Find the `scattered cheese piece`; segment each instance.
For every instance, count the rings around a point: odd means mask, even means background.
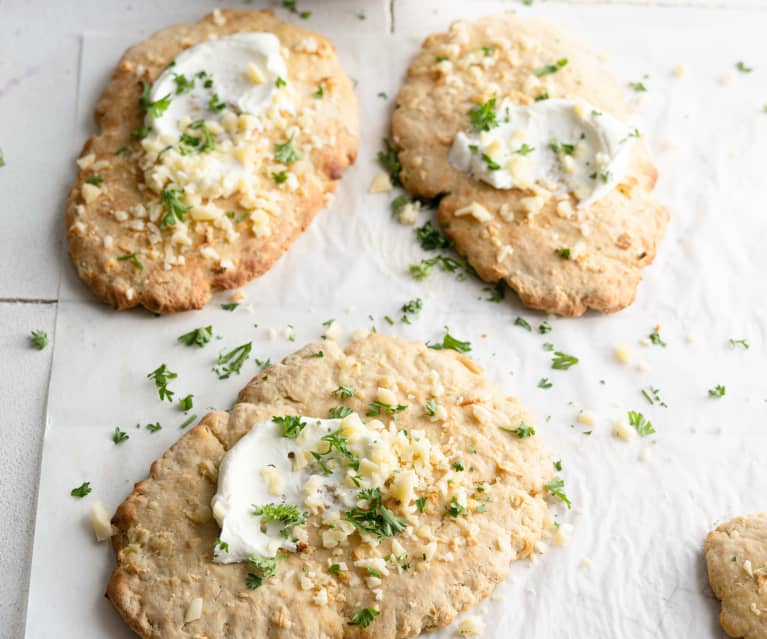
[[[459,636],[466,637],[476,637],[480,635],[484,632],[486,625],[478,615],[471,615],[463,618],[458,624],[457,628]]]
[[[627,346],[623,345],[617,345],[614,350],[614,354],[617,361],[623,364],[627,364],[631,362],[633,358],[632,352]]]
[[[687,72],[687,66],[684,64],[679,64],[674,67],[673,72],[675,76],[679,77],[683,77]]]
[[[591,426],[595,425],[596,421],[596,415],[590,411],[586,410],[581,410],[578,414],[576,419],[578,423]]]
[[[369,187],[368,192],[371,193],[382,193],[391,191],[393,187],[389,174],[385,172],[381,172],[374,177]]]
[[[99,500],[93,504],[91,515],[91,519],[94,531],[97,541],[102,542],[110,538],[114,534],[114,530],[111,524],[110,517],[103,504]]]
[[[633,436],[633,432],[631,428],[625,422],[621,420],[617,420],[614,425],[613,430],[613,435],[617,438],[625,442],[627,442],[631,440]]]
[[[477,202],[476,201],[465,207],[459,209],[454,212],[454,216],[459,217],[469,215],[473,216],[478,222],[485,222],[492,219],[492,215],[487,209]]]
[[[203,607],[203,600],[200,596],[191,601],[186,611],[184,619],[184,624],[189,623],[197,620],[201,618]]]

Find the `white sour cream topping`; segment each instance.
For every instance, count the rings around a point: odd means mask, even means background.
[[[364,423],[353,413],[343,419],[300,418],[306,425],[296,439],[284,437],[281,425],[270,421],[257,423],[224,457],[220,466],[217,492],[211,503],[213,514],[221,528],[220,541],[214,550],[214,561],[224,563],[245,561],[254,553],[263,557],[273,557],[283,550],[294,551],[300,531],[297,527],[282,535],[283,526],[278,523],[264,524],[262,516],[253,515],[254,506],[285,503],[295,505],[301,514],[309,514],[347,511],[357,506],[360,489],[383,486],[385,481],[398,467],[396,455],[386,462],[393,439],[405,437],[376,420]],[[336,450],[322,455],[321,460],[330,474],[326,474],[311,452],[327,453],[330,445],[321,438],[341,430],[349,451],[360,463],[359,475]],[[370,467],[376,468],[373,472],[365,472]],[[371,463],[371,459],[379,460],[377,464]]]
[[[187,116],[191,121],[217,119],[220,110],[211,109],[209,105],[214,94],[218,97],[217,103],[222,103],[240,112],[259,114],[268,107],[277,88],[275,83],[278,77],[286,79],[287,73],[285,63],[281,56],[279,39],[271,33],[241,33],[205,42],[186,49],[175,59],[175,63],[166,69],[152,86],[150,97],[153,103],[169,95],[171,101],[170,106],[157,118],[148,113],[146,125],[160,136],[170,135],[178,139],[181,132],[177,123]],[[194,81],[194,87],[187,91],[182,88],[189,85],[180,80],[181,75],[188,83]]]
[[[610,192],[626,174],[633,144],[639,133],[614,117],[584,102],[561,99],[548,99],[525,106],[518,106],[505,99],[496,109],[497,126],[487,131],[458,132],[448,155],[451,165],[498,189],[531,188],[535,185],[556,193],[573,192],[580,207],[589,206]]]

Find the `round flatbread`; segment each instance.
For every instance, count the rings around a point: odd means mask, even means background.
[[[705,543],[705,554],[710,584],[714,593],[721,601],[720,624],[730,637],[749,639],[767,639],[767,512],[737,517],[719,526],[708,534]]]
[[[640,269],[652,262],[669,218],[666,209],[649,197],[658,175],[640,138],[634,146],[628,170],[617,186],[604,197],[573,215],[573,206],[558,206],[561,201],[573,204],[572,194],[551,197],[518,188],[500,190],[452,167],[447,156],[457,132],[471,129],[470,109],[496,95],[518,105],[536,104],[536,98],[580,99],[628,123],[631,111],[624,95],[626,89],[616,82],[597,58],[580,43],[541,21],[510,15],[453,23],[448,33],[429,35],[408,71],[406,81],[398,94],[393,119],[393,137],[399,152],[402,184],[414,195],[427,198],[444,195],[439,206],[439,220],[461,254],[465,256],[485,282],[505,281],[528,307],[568,316],[580,315],[589,308],[612,313],[632,303],[640,278]],[[467,208],[477,205],[488,211],[487,220],[464,214]]]
[[[154,312],[167,313],[203,307],[214,291],[237,287],[268,270],[310,222],[335,187],[345,168],[355,160],[358,143],[358,106],[352,83],[341,67],[330,41],[314,32],[279,21],[270,11],[218,10],[195,24],[168,27],[125,52],[97,105],[95,117],[99,132],[85,143],[79,162],[80,170],[68,198],[66,221],[70,255],[79,275],[97,297],[119,309],[142,305]],[[250,126],[249,136],[266,151],[241,160],[249,175],[248,198],[239,191],[221,198],[196,200],[184,219],[162,229],[160,221],[175,201],[148,187],[141,164],[147,155],[142,139],[146,104],[140,104],[145,82],[151,84],[181,52],[195,45],[238,33],[267,33],[277,35],[288,75],[276,81],[291,97],[289,108],[271,110],[251,122],[243,112],[231,122],[237,132]],[[279,163],[275,148],[289,139],[302,159],[289,158],[289,165]],[[200,152],[198,148],[179,149],[186,160]],[[171,181],[164,188],[181,192]],[[199,128],[190,132],[202,140]]]
[[[152,465],[150,477],[138,484],[113,517],[117,563],[106,594],[130,626],[144,638],[204,637],[208,639],[338,637],[406,638],[451,623],[457,614],[488,596],[496,584],[507,577],[510,561],[528,556],[540,538],[547,510],[545,484],[552,479],[553,465],[535,431],[517,434],[509,430],[533,422],[515,398],[505,397],[483,377],[480,367],[462,354],[375,334],[342,349],[333,341],[312,343],[262,372],[246,386],[231,413],[217,412],[207,416]],[[395,428],[422,431],[452,461],[425,490],[423,514],[413,507],[405,530],[395,535],[365,542],[356,531],[330,547],[321,533],[328,530],[318,514],[308,516],[306,547],[279,562],[276,574],[251,591],[246,584],[250,563],[219,564],[211,560],[219,529],[211,514],[211,499],[217,491],[217,472],[223,456],[254,424],[277,415],[328,416],[330,409],[341,404],[364,416],[385,387],[405,406],[396,413]],[[437,486],[468,482],[474,489],[465,513],[448,512],[452,499]],[[373,579],[364,559],[388,557],[384,576]],[[368,627],[349,624],[365,608],[377,610]],[[354,395],[340,400],[336,388],[354,388]],[[377,418],[390,424],[395,418],[384,411]],[[200,617],[184,623],[191,606]],[[386,505],[395,511],[402,506],[390,498]],[[462,459],[462,472],[452,463]],[[432,400],[434,412],[425,407]]]

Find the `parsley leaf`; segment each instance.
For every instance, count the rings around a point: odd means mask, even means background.
[[[401,186],[400,174],[402,167],[399,160],[397,151],[392,141],[388,139],[383,139],[384,149],[378,152],[377,157],[382,166],[388,171],[393,186]]]
[[[85,182],[92,185],[97,186],[101,185],[103,182],[103,177],[100,175],[92,175],[85,180]]]
[[[306,513],[300,513],[297,506],[293,504],[282,503],[278,504],[271,503],[253,507],[252,515],[261,516],[264,523],[278,523],[283,525],[282,529],[280,533],[283,537],[287,537],[291,529],[306,522]]]
[[[709,397],[716,398],[720,398],[725,396],[726,392],[726,387],[723,385],[716,385],[713,389],[709,389],[708,392]]]
[[[541,334],[546,334],[552,331],[552,328],[548,321],[544,320],[539,324],[538,329],[538,333]]]
[[[346,406],[339,406],[341,405],[330,408],[329,411],[329,417],[335,419],[341,419],[347,416],[353,412],[352,409]]]
[[[164,363],[146,376],[148,378],[154,380],[155,385],[158,390],[159,399],[171,401],[173,400],[174,392],[168,388],[168,383],[172,380],[177,378],[178,374],[172,371]]]
[[[571,367],[579,362],[578,358],[574,356],[555,350],[552,362],[552,369],[563,370],[567,370]]]
[[[450,335],[449,328],[445,325],[445,334],[441,343],[427,343],[427,346],[432,349],[438,350],[449,349],[454,350],[460,353],[471,352],[471,343],[468,341],[462,341]]]
[[[377,400],[368,404],[368,410],[365,416],[380,416],[382,410],[390,415],[394,415],[406,409],[408,406],[399,404],[394,406]]]
[[[457,501],[457,497],[453,496],[448,506],[446,506],[446,510],[447,514],[455,518],[467,513],[467,509]]]
[[[425,406],[426,414],[429,416],[436,416],[437,404],[432,399],[426,401]]]
[[[571,507],[571,503],[564,490],[563,491],[565,483],[563,479],[559,477],[555,477],[551,481],[544,485],[544,486],[552,496],[556,497],[566,504],[569,510]]]
[[[162,429],[162,425],[158,422],[154,422],[156,423],[151,423],[146,425],[145,428],[151,432],[153,433],[158,431]]]
[[[452,241],[448,239],[437,229],[433,227],[431,221],[427,221],[424,225],[414,230],[415,234],[422,249],[429,251],[439,249],[450,249],[453,245]]]
[[[186,419],[180,426],[180,429],[184,429],[187,427],[197,419],[197,415],[192,415]]]
[[[283,170],[279,172],[271,172],[271,176],[275,184],[279,185],[285,183],[288,178],[287,170]]]
[[[161,194],[162,203],[165,210],[165,214],[162,218],[160,228],[164,229],[170,226],[174,226],[177,221],[183,221],[186,213],[191,207],[190,205],[185,205],[181,200],[183,193],[180,189],[164,189]]]
[[[149,82],[143,82],[143,89],[141,97],[139,99],[139,103],[152,118],[159,118],[171,104],[170,94],[169,94],[155,101],[151,101],[150,92],[151,87]]]
[[[642,438],[656,432],[651,422],[645,418],[641,412],[633,411],[628,411],[628,419],[629,423],[637,432]]]
[[[569,260],[571,256],[571,249],[567,247],[557,247],[554,251],[561,259]]]
[[[355,389],[351,387],[340,385],[333,392],[336,396],[343,400],[352,397],[355,393]]]
[[[195,87],[195,83],[194,78],[188,79],[182,74],[174,74],[174,82],[176,86],[175,94],[180,95],[191,91]]]
[[[274,154],[277,161],[287,165],[291,164],[304,158],[295,148],[293,144],[293,137],[290,137],[287,141],[281,144],[275,144],[275,150]]]
[[[193,406],[193,396],[194,395],[190,394],[179,400],[179,406],[181,411],[186,411],[190,410]]]
[[[70,491],[70,495],[74,497],[81,498],[86,496],[91,493],[92,489],[90,483],[86,481],[78,487],[74,488]]]
[[[729,341],[730,345],[734,348],[738,346],[740,346],[744,348],[745,349],[749,349],[749,344],[746,339],[736,339],[730,338]]]
[[[648,336],[651,343],[655,345],[659,345],[665,348],[667,344],[661,337],[658,331],[654,329]]]
[[[529,322],[520,316],[517,316],[514,322],[514,325],[519,326],[530,332],[532,331],[532,327]]]
[[[139,259],[136,252],[131,253],[122,255],[117,257],[117,261],[125,261],[130,260],[138,270],[143,271],[144,269],[144,265]]]
[[[129,435],[118,427],[116,427],[113,434],[112,438],[113,444],[117,445],[126,441],[129,439]]]
[[[212,111],[217,112],[222,111],[226,107],[226,103],[220,100],[218,94],[214,93],[208,102],[208,108]]]
[[[204,347],[212,338],[212,326],[208,326],[206,327],[201,327],[184,334],[177,338],[177,341],[187,346],[196,346],[200,348]]]
[[[488,154],[484,153],[482,155],[482,160],[487,164],[487,169],[491,171],[500,170],[501,166],[496,162]]]
[[[647,90],[646,86],[641,82],[630,82],[629,85],[635,92],[646,92]]]
[[[366,629],[372,622],[375,617],[379,616],[380,612],[372,608],[367,607],[356,612],[348,623],[348,625],[358,625]]]
[[[424,512],[427,499],[425,496],[422,496],[416,499],[416,505],[419,512],[419,513],[423,513]]]
[[[470,119],[473,126],[476,130],[483,131],[488,131],[498,126],[497,118],[495,110],[496,104],[496,98],[495,96],[486,102],[473,106],[470,111]]]
[[[547,378],[545,377],[540,379],[537,385],[538,388],[545,389],[551,388],[553,385],[551,381]]]
[[[739,61],[735,65],[737,70],[743,73],[751,73],[753,70],[753,68],[747,66],[744,62],[740,61]]]
[[[554,63],[545,65],[533,71],[536,77],[542,77],[556,72],[568,64],[567,58],[561,58]]]
[[[510,432],[514,433],[518,438],[526,438],[535,435],[535,427],[527,426],[524,422],[520,422],[520,425],[516,429],[512,429]]]
[[[255,553],[254,553],[249,556],[249,561],[260,574],[258,575],[263,579],[274,576],[276,573],[277,564],[286,557],[283,555],[278,555],[274,557],[263,557]]]
[[[320,84],[317,89],[313,94],[314,99],[321,99],[324,97],[325,93],[324,87]]]
[[[514,154],[518,154],[522,156],[526,156],[535,150],[535,148],[530,146],[524,142],[517,150],[513,151]]]
[[[249,356],[252,349],[252,341],[237,347],[227,353],[220,354],[216,361],[216,366],[212,369],[217,375],[219,379],[228,379],[234,373],[239,374],[242,366]]]
[[[32,346],[38,350],[42,350],[46,348],[49,342],[48,333],[42,330],[33,330],[31,333],[29,338]]]
[[[275,87],[279,88],[283,87],[287,85],[287,83],[282,77],[278,76],[275,81]]]
[[[239,304],[240,303],[233,302],[231,303],[227,303],[221,304],[221,308],[226,311],[231,312],[238,308]]]
[[[273,422],[282,426],[282,436],[291,439],[296,439],[301,432],[305,428],[306,423],[302,421],[300,417],[296,416],[276,416],[272,417],[272,422]]]
[[[362,490],[359,494],[359,498],[368,502],[368,509],[356,508],[344,513],[344,518],[364,533],[373,534],[381,538],[395,535],[403,531],[408,525],[406,520],[398,517],[390,510],[383,505],[381,492],[379,488]]]

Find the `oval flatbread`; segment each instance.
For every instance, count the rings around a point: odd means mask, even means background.
[[[635,145],[627,174],[613,191],[575,215],[572,195],[536,198],[532,192],[517,188],[499,190],[453,167],[447,157],[456,133],[470,129],[470,109],[496,95],[499,103],[504,97],[519,105],[535,104],[536,99],[558,98],[583,100],[627,123],[631,113],[624,94],[627,89],[619,85],[595,56],[580,43],[541,21],[508,15],[454,23],[448,32],[430,35],[410,67],[393,116],[393,137],[399,152],[402,184],[414,195],[427,198],[443,195],[437,214],[447,234],[485,282],[505,281],[528,307],[568,316],[579,315],[590,309],[613,313],[632,303],[640,278],[640,269],[652,262],[668,221],[667,211],[650,197],[658,175],[640,138]],[[468,206],[484,209],[488,215],[465,215]],[[563,200],[572,206],[557,207]]]
[[[166,313],[200,308],[209,300],[212,291],[238,287],[269,269],[324,205],[346,167],[355,160],[358,142],[358,106],[352,83],[341,67],[330,40],[277,19],[268,11],[216,11],[196,24],[170,26],[125,52],[97,105],[95,116],[98,133],[86,142],[79,161],[80,170],[68,197],[66,220],[70,256],[80,277],[99,299],[121,309],[141,305],[154,312]],[[146,155],[142,140],[146,104],[140,104],[145,82],[151,84],[183,50],[218,37],[251,32],[277,35],[289,77],[279,79],[279,86],[291,96],[291,109],[271,109],[253,121],[254,116],[241,112],[231,125],[245,130],[266,152],[242,159],[249,175],[248,198],[239,190],[220,199],[195,201],[172,226],[163,227],[161,221],[176,203],[171,192],[181,190],[170,181],[165,187],[171,194],[168,198],[147,186],[141,163]],[[281,165],[275,147],[290,140],[300,158]],[[197,157],[201,144],[196,147],[177,148],[183,156],[179,161]],[[195,143],[207,129],[192,127],[190,140]]]
[[[153,464],[149,478],[138,484],[113,517],[117,563],[106,594],[127,622],[142,637],[156,639],[203,637],[209,639],[343,637],[405,638],[451,623],[457,614],[487,597],[508,572],[510,561],[528,556],[540,538],[547,510],[545,484],[552,479],[553,465],[535,431],[516,434],[510,430],[533,422],[516,399],[505,397],[484,378],[478,366],[462,354],[374,334],[343,349],[331,341],[312,343],[261,373],[246,386],[231,413],[211,413]],[[318,515],[308,515],[306,547],[279,562],[275,575],[264,579],[254,590],[247,587],[250,563],[221,564],[211,561],[219,529],[211,514],[210,502],[217,489],[217,472],[223,456],[254,424],[283,414],[326,418],[332,408],[342,404],[365,418],[383,386],[393,393],[401,406],[395,417],[383,409],[377,418],[399,429],[421,429],[452,463],[434,470],[434,483],[417,489],[426,497],[422,510],[411,507],[407,527],[396,535],[366,541],[354,531],[328,545],[322,532],[331,531]],[[470,486],[466,512],[450,511],[452,485]],[[352,623],[363,610],[370,609],[368,626]],[[390,497],[385,504],[399,515],[403,505]],[[336,391],[341,386],[355,390],[346,398]],[[425,405],[432,400],[433,417]],[[373,564],[382,572],[367,570]]]
[[[715,595],[721,602],[720,623],[727,634],[734,638],[755,639],[767,639],[767,512],[737,517],[719,526],[708,534],[705,543],[705,554],[710,584]]]

